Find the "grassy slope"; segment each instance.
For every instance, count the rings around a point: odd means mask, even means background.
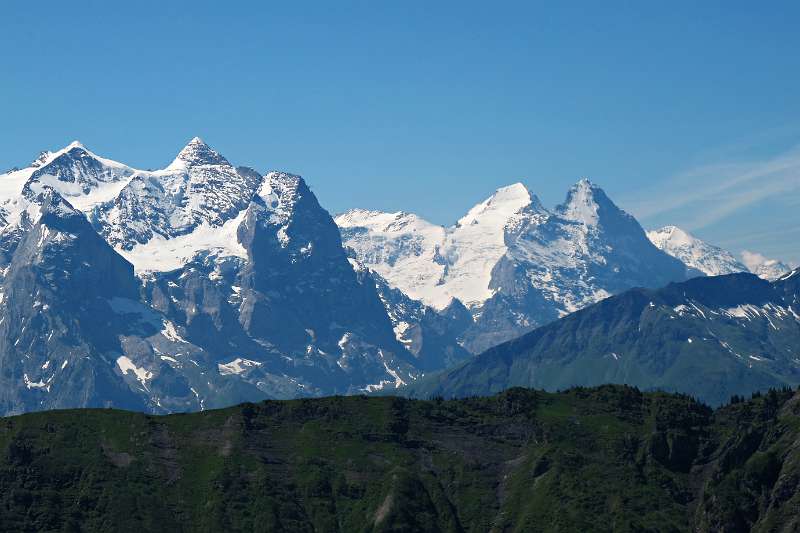
[[[0,420],[0,522],[3,530],[40,531],[469,531],[679,531],[693,529],[737,531],[798,524],[800,506],[800,397],[784,391],[714,411],[684,396],[646,394],[620,385],[553,393],[514,389],[493,397],[446,401],[387,398],[344,397],[251,404],[209,412],[158,417],[111,410],[82,410],[36,413]]]

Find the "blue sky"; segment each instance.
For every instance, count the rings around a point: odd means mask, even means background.
[[[237,164],[302,173],[331,213],[351,207],[414,211],[433,221],[448,225],[496,187],[522,180],[549,206],[561,202],[569,185],[587,175],[646,226],[673,223],[735,251],[749,249],[795,262],[800,261],[800,62],[800,2],[704,2],[552,2],[228,2],[29,2],[6,0],[0,10],[0,169],[25,164],[43,149],[56,149],[77,138],[97,153],[143,168],[164,166],[191,137],[199,135]]]

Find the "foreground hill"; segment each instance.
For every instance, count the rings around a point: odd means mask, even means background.
[[[555,394],[515,388],[494,397],[444,401],[361,396],[267,402],[193,414],[154,416],[111,410],[80,410],[34,413],[0,420],[0,520],[5,530],[28,531],[629,531],[790,531],[800,527],[800,395],[785,389],[714,411],[685,396],[641,392],[629,387],[605,386],[595,389],[577,389]]]
[[[513,386],[522,386],[556,390],[578,385],[590,386],[605,383],[625,383],[649,390],[660,389],[691,394],[713,405],[719,405],[734,395],[748,395],[754,391],[800,383],[800,273],[798,269],[773,282],[746,273],[697,278],[656,290],[634,289],[600,302],[514,340],[489,350],[466,362],[418,381],[403,390],[404,394],[424,398],[435,394],[447,397],[491,394]]]

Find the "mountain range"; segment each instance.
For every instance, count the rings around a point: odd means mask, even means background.
[[[45,153],[27,168],[1,176],[3,228],[0,232],[3,301],[0,322],[0,412],[11,413],[37,409],[85,406],[115,406],[154,412],[196,410],[260,398],[361,392],[413,380],[424,366],[397,339],[374,283],[365,272],[356,272],[342,247],[338,229],[300,177],[276,172],[262,175],[249,168],[235,167],[199,139],[193,139],[163,171],[140,171],[96,155],[76,142],[54,153]]]
[[[413,214],[352,210],[336,217],[345,245],[352,249],[358,261],[384,278],[389,285],[439,311],[454,306],[465,306],[472,318],[458,335],[462,346],[472,353],[477,353],[624,290],[638,286],[657,287],[700,274],[654,246],[636,220],[616,206],[599,187],[584,179],[571,188],[564,203],[549,211],[521,183],[502,188],[474,207],[451,228],[434,225]]]
[[[672,238],[649,236],[634,218],[617,207],[597,185],[583,179],[570,189],[563,204],[549,210],[520,183],[501,188],[447,229],[411,214],[353,210],[331,218],[300,176],[237,166],[196,137],[162,170],[142,170],[99,156],[76,142],[56,152],[45,152],[24,168],[0,175],[0,414],[68,407],[111,406],[156,413],[207,409],[255,399],[391,391],[466,360],[483,351],[635,287],[657,288],[725,268],[740,269],[720,250],[692,240],[689,253]],[[774,275],[783,265],[761,261],[762,275]]]

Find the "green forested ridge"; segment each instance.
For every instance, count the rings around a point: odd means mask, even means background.
[[[246,404],[222,410],[159,417],[114,410],[76,410],[33,413],[0,420],[0,526],[6,531],[690,531],[796,531],[800,525],[800,393],[780,389],[747,401],[740,400],[714,411],[686,396],[648,392],[623,386],[604,386],[551,393],[516,388],[491,397],[425,401],[386,397],[338,397]]]

